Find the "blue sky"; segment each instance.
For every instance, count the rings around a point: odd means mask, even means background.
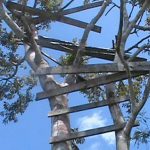
[[[30,104],[25,113],[21,116],[19,116],[19,121],[16,123],[10,123],[6,125],[0,123],[0,145],[1,149],[6,150],[35,150],[33,149],[40,150],[50,150],[49,142],[51,131],[50,132],[51,124],[50,118],[47,117],[48,113],[50,110],[49,105],[47,99],[42,101],[34,102]],[[77,128],[77,127],[81,130],[85,130],[87,129],[99,127],[112,124],[111,117],[109,113],[108,108],[103,108],[95,109],[78,113],[71,114],[71,123],[72,127]],[[109,14],[106,18],[101,19],[97,24],[103,26],[101,34],[97,33],[91,32],[88,41],[88,45],[93,46],[103,47],[107,48],[112,46],[111,43],[112,38],[117,32],[117,21],[118,16],[117,9],[113,9],[113,14]],[[81,39],[84,30],[74,27],[60,23],[55,22],[51,24],[51,28],[49,32],[45,31],[39,34],[48,37],[62,39],[68,41],[72,41],[73,38]],[[84,144],[79,146],[81,150],[97,150],[101,149],[106,150],[115,150],[115,142],[114,133],[108,133],[108,134],[91,137],[87,138]],[[100,8],[96,8],[91,10],[76,14],[70,15],[72,17],[85,21],[89,22],[96,14]],[[72,106],[83,104],[88,102],[86,98],[78,92],[76,92],[69,95],[69,105]],[[60,52],[55,53],[53,50],[49,50],[45,49],[48,54],[55,57],[55,58],[59,58]],[[40,84],[34,90],[33,94],[41,91]],[[149,149],[148,145],[140,148],[141,150]],[[104,61],[94,59],[95,63],[101,63]],[[136,42],[133,39],[129,43]],[[132,149],[136,150],[136,146]]]

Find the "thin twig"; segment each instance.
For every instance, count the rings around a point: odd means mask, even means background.
[[[60,66],[61,66],[63,65],[56,60],[51,57],[42,51],[41,53],[46,57]]]
[[[138,50],[126,61],[132,61],[136,56],[137,58],[137,56],[140,52],[146,50],[144,49],[150,48],[150,44],[146,44],[146,46],[144,43],[144,45],[138,48]]]
[[[68,7],[74,0],[70,0],[65,6],[60,9],[60,11],[62,11]]]
[[[135,5],[132,5],[132,7],[131,11],[129,15],[129,17],[130,19],[133,12]]]
[[[131,51],[132,49],[137,48],[139,44],[140,44],[145,40],[149,38],[150,38],[150,35],[149,35],[145,37],[135,44],[131,47],[124,51],[126,52],[126,53]]]

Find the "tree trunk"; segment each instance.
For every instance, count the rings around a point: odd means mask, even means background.
[[[123,129],[119,131],[117,131],[115,132],[116,140],[116,150],[129,150],[129,137],[128,139],[124,132],[124,129]],[[114,105],[109,106],[109,108],[114,124],[121,124],[125,123],[120,107],[118,104],[114,104]],[[106,94],[107,100],[111,101],[111,100],[115,99],[115,84],[113,83],[106,85]]]
[[[61,115],[63,116],[53,117],[51,120],[51,128],[52,136],[61,136],[61,137],[65,136],[65,135],[70,133],[70,125],[69,116],[67,115]],[[26,45],[26,59],[31,68],[35,71],[40,68],[47,67],[49,67],[49,64],[43,59],[42,63],[39,64],[35,63],[35,52],[28,47]],[[51,110],[55,110],[67,108],[68,106],[68,102],[67,95],[60,95],[62,96],[53,97],[49,98],[49,102],[50,104]],[[62,85],[56,83],[52,75],[41,75],[43,76],[39,76],[39,81],[40,79],[41,86],[45,92],[51,90],[49,89],[54,89]],[[52,145],[52,150],[71,150],[71,142],[61,142],[63,143],[59,143]]]
[[[120,131],[116,132],[116,150],[129,150],[130,146],[130,139],[125,135],[123,131]]]

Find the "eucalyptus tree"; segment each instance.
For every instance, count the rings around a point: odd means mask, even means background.
[[[94,57],[102,57],[87,52],[90,57],[83,57],[83,53],[86,53],[87,40],[91,31],[95,29],[95,24],[105,15],[111,13],[113,9],[117,9],[120,14],[120,18],[117,18],[119,23],[118,27],[118,31],[112,40],[112,48],[110,53],[106,53],[109,57],[109,59],[118,65],[119,70],[124,69],[125,72],[123,78],[120,77],[120,81],[112,79],[107,81],[106,86],[96,84],[84,90],[82,86],[77,89],[86,94],[91,102],[98,100],[101,95],[105,99],[113,100],[115,97],[123,95],[129,95],[130,101],[123,109],[128,112],[127,115],[127,119],[123,116],[122,109],[118,104],[113,105],[109,107],[113,120],[115,124],[126,124],[121,130],[115,132],[116,136],[116,146],[118,150],[126,150],[130,149],[131,131],[137,118],[146,102],[149,96],[150,88],[150,80],[147,69],[143,70],[133,75],[132,68],[130,62],[135,61],[138,55],[142,52],[144,52],[148,55],[150,47],[149,39],[150,23],[149,9],[150,5],[149,0],[121,0],[118,2],[109,0],[101,1],[101,5],[99,11],[89,24],[80,26],[79,23],[74,24],[79,27],[85,28],[82,38],[79,43],[63,42],[59,40],[51,41],[51,43],[55,43],[55,46],[51,44],[51,47],[58,50],[60,49],[66,51],[67,55],[61,58],[61,62],[47,56],[42,50],[42,47],[49,47],[48,43],[45,44],[44,38],[40,36],[40,32],[37,30],[46,29],[52,21],[60,21],[67,22],[65,16],[67,7],[72,4],[73,0],[63,3],[63,0],[45,0],[41,1],[35,0],[34,5],[32,1],[25,0],[21,0],[16,3],[10,1],[0,0],[0,42],[1,46],[0,53],[0,60],[1,64],[0,71],[1,78],[0,89],[0,97],[3,108],[0,114],[4,119],[4,123],[8,123],[10,121],[17,121],[17,114],[22,114],[33,99],[32,90],[38,81],[45,92],[46,92],[82,82],[87,82],[93,79],[93,78],[99,80],[99,78],[109,75],[112,77],[110,73],[86,74],[77,74],[64,76],[64,83],[60,84],[56,81],[53,75],[39,75],[37,79],[32,73],[25,76],[19,72],[27,67],[24,64],[25,60],[33,71],[31,72],[35,72],[51,66],[50,62],[45,59],[45,56],[61,66],[66,65],[80,66],[89,63],[84,59],[89,60]],[[52,118],[52,136],[58,136],[62,137],[69,134],[71,131],[69,115],[63,115],[61,116]],[[48,97],[49,103],[52,110],[64,109],[68,108],[68,98],[66,93],[62,93],[57,96],[52,96]],[[53,150],[65,150],[78,149],[74,141],[65,141],[51,145]],[[137,131],[133,136],[136,140],[140,140],[140,142],[147,142],[147,138],[149,138],[149,132]],[[95,0],[91,1],[84,0],[83,6],[84,9],[91,7]],[[127,43],[130,37],[137,35],[138,42],[128,45]],[[68,50],[72,48],[77,48],[76,53]],[[24,47],[24,53],[19,52],[20,47]],[[133,76],[139,76],[140,74],[141,76],[133,79]],[[113,54],[113,58],[109,56],[109,54]],[[126,77],[126,82],[122,81]],[[142,61],[146,61],[146,59],[142,59]],[[15,101],[10,101],[12,99]]]

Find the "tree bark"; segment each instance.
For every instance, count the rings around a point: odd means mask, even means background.
[[[116,142],[116,150],[129,150],[130,142],[129,137],[124,133],[124,129],[123,129],[119,131],[117,131],[115,132]],[[115,104],[110,106],[109,107],[109,108],[114,124],[120,124],[125,123],[125,121],[123,117],[123,115],[120,108],[119,104]],[[109,101],[113,100],[114,98],[115,100],[115,84],[113,83],[106,85],[106,96]]]
[[[123,130],[122,131],[116,132],[116,142],[117,140],[116,145],[116,150],[129,150],[130,148],[130,141],[129,137],[126,136]]]
[[[51,128],[52,136],[65,136],[65,135],[70,133],[70,125],[69,116],[67,115],[61,115],[63,116],[53,117],[51,120]],[[39,68],[48,67],[49,67],[49,64],[43,59],[41,63],[39,64],[35,63],[35,53],[33,50],[26,46],[26,60],[32,69],[35,71]],[[52,97],[51,97],[48,99],[50,104],[51,110],[53,110],[64,109],[68,107],[68,102],[67,95],[60,95],[62,96]],[[41,86],[45,92],[50,90],[51,89],[55,89],[55,88],[63,85],[58,84],[54,79],[52,75],[41,75],[43,76],[39,76],[39,78]],[[52,150],[71,150],[71,142],[66,142],[68,141],[60,143],[59,143],[52,145]]]

